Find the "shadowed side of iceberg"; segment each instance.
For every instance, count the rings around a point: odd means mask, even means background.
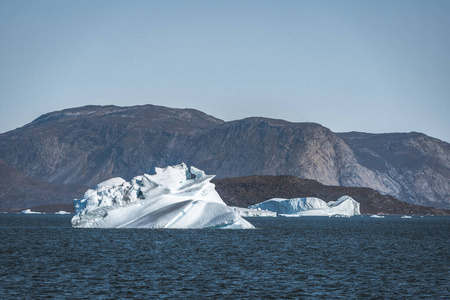
[[[253,228],[251,224],[234,213],[234,211],[227,206],[217,203],[206,202],[201,200],[184,200],[186,201],[177,202],[162,207],[144,214],[122,225],[116,226],[119,228],[223,228],[234,227],[240,225],[238,228]]]

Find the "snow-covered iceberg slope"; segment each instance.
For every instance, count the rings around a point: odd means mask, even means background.
[[[271,211],[258,209],[245,208],[237,207],[231,207],[234,211],[238,213],[241,217],[276,217],[277,215],[276,213]]]
[[[349,216],[360,215],[360,207],[359,203],[349,196],[344,196],[335,201],[331,201],[327,203],[319,198],[310,197],[289,199],[275,198],[250,206],[251,209],[258,209],[271,211],[276,213],[280,216],[292,217],[305,216],[331,216],[336,215]]]
[[[134,178],[128,182],[121,178],[115,178],[107,180],[88,190],[81,199],[74,200],[76,214],[72,219],[72,226],[88,228],[94,227],[101,228],[234,228],[241,229],[254,227],[231,208],[227,206],[216,191],[214,185],[210,182],[214,175],[207,175],[201,170],[191,166],[190,171],[184,163],[183,164],[161,168],[155,168],[156,174],[152,175],[145,174]]]

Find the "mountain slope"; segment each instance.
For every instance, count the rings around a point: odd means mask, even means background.
[[[287,121],[264,118],[248,118],[241,120],[224,123],[205,131],[200,131],[188,139],[186,149],[196,149],[191,155],[185,155],[188,162],[194,165],[204,166],[205,170],[213,174],[217,174],[219,178],[252,175],[291,175],[316,180],[325,184],[351,186],[366,186],[369,182],[371,187],[386,193],[390,190],[381,179],[375,173],[359,164],[352,151],[344,141],[328,129],[318,124],[312,123],[292,123]]]
[[[407,143],[397,141],[399,155],[391,156],[390,143],[354,137],[350,134],[336,134],[321,125],[312,123],[296,123],[265,118],[249,118],[230,122],[226,122],[192,109],[178,109],[149,105],[128,107],[104,106],[89,106],[65,110],[44,115],[24,127],[0,135],[0,157],[7,165],[36,180],[73,185],[92,185],[109,178],[119,176],[128,180],[139,174],[152,172],[154,167],[172,165],[182,162],[196,166],[220,178],[253,175],[291,175],[315,180],[328,185],[370,187],[384,194],[392,193],[400,200],[420,204],[431,204],[437,207],[450,208],[448,165],[449,144],[424,136],[410,136]],[[405,167],[399,162],[399,157],[404,160],[423,161],[421,169]],[[368,152],[377,154],[386,167],[376,160],[366,158]],[[420,170],[426,175],[417,180],[416,170]],[[422,144],[419,152],[409,145]],[[398,137],[388,136],[394,140]]]
[[[444,142],[419,133],[414,133],[368,134],[367,133],[351,132],[338,134],[351,148],[357,157],[358,163],[395,182],[397,184],[388,192],[394,196],[407,202],[431,206],[449,207],[450,191],[450,144]]]
[[[183,110],[147,105],[127,108],[111,106],[90,106],[65,110],[44,115],[31,123],[19,129],[0,135],[0,158],[6,161],[12,166],[30,177],[46,181],[69,184],[93,185],[108,178],[119,176],[127,178],[147,172],[155,166],[178,163],[178,157],[171,157],[171,148],[175,148],[177,135],[183,135],[224,122],[195,110]]]
[[[0,159],[0,209],[5,210],[21,210],[39,205],[43,205],[59,203],[71,203],[74,198],[78,198],[82,196],[87,188],[83,186],[71,186],[35,180],[29,178],[18,171],[8,166],[2,161]]]

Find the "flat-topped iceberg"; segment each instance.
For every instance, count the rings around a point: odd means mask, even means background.
[[[266,210],[274,212],[279,216],[289,217],[312,216],[333,216],[337,215],[342,216],[349,216],[360,215],[360,207],[359,203],[349,196],[344,196],[335,201],[330,201],[327,203],[321,199],[313,197],[296,198],[290,199],[274,198],[251,206],[248,208]]]
[[[380,215],[372,215],[369,217],[374,218],[386,218],[384,216]]]
[[[129,183],[121,178],[113,178],[103,182],[88,190],[81,199],[74,200],[76,214],[72,219],[72,227],[94,228],[231,228],[236,229],[255,228],[250,223],[241,217],[231,208],[227,206],[216,191],[214,184],[210,182],[214,175],[206,175],[203,171],[193,167],[189,169],[183,162],[182,164],[163,168],[155,168],[155,175],[145,175],[134,177]]]

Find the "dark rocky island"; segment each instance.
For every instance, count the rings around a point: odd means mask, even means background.
[[[254,204],[262,202],[270,198],[283,198],[316,197],[326,201],[335,201],[342,196],[348,195],[360,203],[360,208],[361,214],[410,215],[450,215],[450,210],[446,210],[412,204],[400,201],[389,195],[383,195],[372,189],[368,188],[333,186],[324,185],[314,180],[303,179],[292,176],[248,176],[246,177],[228,178],[213,180],[216,185],[216,189],[227,204],[232,206],[247,207]]]

